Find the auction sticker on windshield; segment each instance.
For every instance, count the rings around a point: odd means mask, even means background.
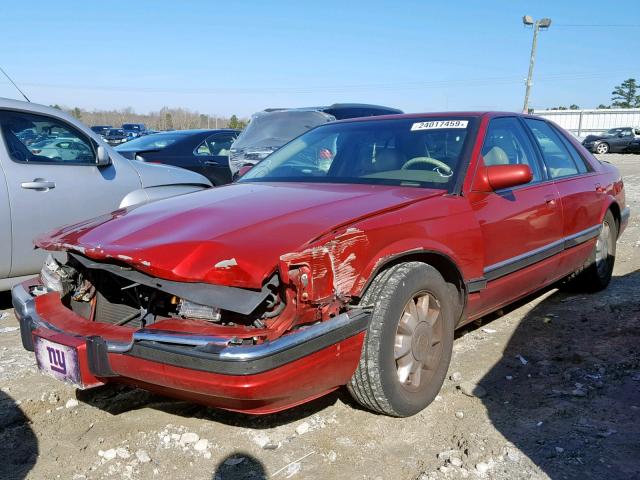
[[[434,129],[459,128],[467,128],[468,120],[437,120],[433,121],[419,122],[412,124],[411,131],[427,130]]]

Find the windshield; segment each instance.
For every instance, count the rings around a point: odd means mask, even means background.
[[[319,111],[306,111],[286,110],[273,112],[263,112],[256,114],[248,125],[233,144],[233,149],[241,149],[265,147],[278,148],[294,138],[316,126],[323,124],[334,118]]]
[[[157,150],[165,148],[174,143],[180,139],[185,138],[185,135],[180,133],[159,133],[136,138],[127,142],[126,144],[117,147],[114,149],[123,151],[132,150],[142,151],[145,150]]]
[[[111,136],[124,135],[124,131],[121,129],[112,129],[108,131],[107,135]]]
[[[136,124],[123,124],[122,128],[126,130],[138,131],[142,130],[141,129],[140,125]]]
[[[335,123],[319,127],[297,138],[272,154],[245,174],[239,182],[261,181],[350,183],[419,186],[449,189],[453,187],[462,159],[469,128],[473,120],[468,118],[454,117],[433,119],[401,119]]]

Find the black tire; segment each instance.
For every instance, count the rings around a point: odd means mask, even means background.
[[[610,147],[608,143],[604,142],[602,142],[595,147],[596,153],[601,154],[605,154],[609,153],[610,149]]]
[[[347,388],[356,401],[366,408],[389,416],[406,417],[418,413],[432,402],[440,390],[450,363],[455,325],[455,312],[459,312],[457,289],[454,296],[450,287],[435,268],[420,262],[409,262],[393,266],[377,275],[362,298],[361,305],[373,305],[372,317],[367,331],[359,364]],[[407,384],[408,378],[402,384],[396,358],[396,343],[401,321],[411,302],[422,307],[426,305],[426,313],[418,323],[414,333],[410,338],[409,360],[419,365],[417,369],[424,373],[418,375],[417,385]],[[427,370],[416,360],[419,356],[426,363],[433,363],[433,368]],[[425,297],[429,297],[425,303],[420,303]],[[433,329],[424,326],[433,324]],[[429,354],[421,356],[425,352],[424,347]],[[430,306],[435,298],[432,311]],[[431,323],[428,318],[435,318]]]
[[[582,267],[568,277],[563,284],[563,288],[570,291],[593,292],[601,291],[609,285],[612,275],[615,262],[616,246],[618,227],[617,223],[611,211],[609,209],[603,219],[601,233],[589,256]],[[607,236],[605,250],[605,254],[601,254],[603,246],[602,242]]]

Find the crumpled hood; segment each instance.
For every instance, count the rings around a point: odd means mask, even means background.
[[[180,196],[122,210],[58,230],[37,239],[36,244],[45,250],[74,250],[96,260],[112,259],[129,264],[151,275],[170,280],[204,282],[250,288],[260,288],[264,279],[274,271],[281,256],[299,251],[330,232],[343,230],[358,220],[383,211],[393,210],[422,199],[444,194],[443,190],[392,186],[286,183],[241,183]]]

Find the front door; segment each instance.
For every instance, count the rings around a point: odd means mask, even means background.
[[[139,181],[130,169],[119,168],[115,165],[100,167],[96,166],[95,144],[79,130],[57,118],[23,112],[4,110],[0,112],[0,160],[5,172],[10,202],[11,234],[11,277],[33,274],[41,269],[44,253],[34,249],[34,238],[59,226],[87,219],[115,210],[124,196],[129,192],[140,187]]]
[[[486,287],[480,291],[481,300],[478,306],[482,312],[489,311],[527,293],[543,283],[552,275],[548,268],[540,268],[540,262],[556,253],[562,235],[563,223],[559,196],[554,183],[547,180],[529,137],[518,119],[514,117],[499,117],[490,121],[484,141],[482,151],[484,165],[527,164],[533,172],[533,180],[529,184],[490,193],[472,192],[472,206],[484,237],[484,252],[477,252],[483,255]]]

